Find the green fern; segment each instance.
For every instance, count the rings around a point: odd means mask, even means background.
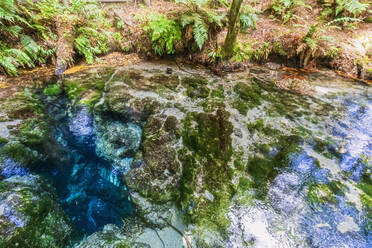
[[[341,18],[337,18],[327,23],[326,26],[330,26],[331,24],[338,23],[354,22],[361,22],[362,20],[357,18],[347,17],[339,17]]]
[[[177,0],[176,2],[183,4],[186,8],[186,12],[184,10],[179,19],[180,25],[184,28],[189,25],[193,25],[193,36],[196,44],[200,51],[202,50],[205,43],[208,38],[208,33],[210,29],[215,29],[222,26],[222,20],[225,15],[218,15],[214,10],[210,9],[206,6],[209,1],[203,0]]]
[[[365,3],[362,3],[358,0],[336,0],[336,5],[335,16],[339,16],[342,12],[346,12],[352,14],[355,18],[369,7],[369,4]]]
[[[258,19],[258,11],[248,5],[243,5],[240,12],[240,28],[242,32],[246,32],[248,28],[256,29],[256,22]]]
[[[198,46],[201,51],[202,49],[204,44],[208,37],[208,32],[205,22],[204,24],[202,20],[199,16],[194,19],[193,32],[195,41]]]
[[[69,6],[64,6],[60,0],[38,0],[40,1],[27,0],[18,2],[14,0],[0,0],[0,32],[2,44],[0,47],[0,65],[7,74],[16,75],[18,67],[32,67],[38,64],[46,63],[47,59],[54,55],[56,51],[55,45],[47,46],[44,44],[52,44],[51,40],[56,41],[57,37],[55,33],[54,34],[56,17],[60,15],[68,17],[73,16],[78,19],[84,21],[74,21],[73,36],[77,38],[74,42],[74,49],[85,58],[88,63],[93,63],[95,55],[104,53],[108,51],[108,40],[115,40],[115,36],[113,32],[104,31],[109,29],[110,25],[105,17],[105,13],[95,0],[71,0]]]
[[[280,16],[280,17],[284,23],[288,22],[288,21],[297,17],[295,14],[295,8],[300,6],[305,7],[311,10],[312,8],[310,5],[306,4],[306,2],[302,0],[275,0],[270,4],[270,8],[274,13],[275,15]]]
[[[151,37],[153,44],[153,49],[156,54],[160,56],[166,53],[171,54],[175,53],[175,49],[174,47],[176,42],[180,41],[182,35],[180,27],[174,20],[169,20],[166,15],[155,13],[150,16],[147,24],[144,28],[144,31],[148,33]]]

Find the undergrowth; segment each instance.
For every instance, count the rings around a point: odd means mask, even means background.
[[[106,19],[104,11],[99,6],[95,0],[71,0],[70,6],[65,6],[58,0],[46,0],[36,1],[28,0],[20,2],[13,0],[0,0],[0,71],[13,76],[17,75],[19,67],[31,68],[37,65],[44,64],[52,59],[55,54],[57,38],[56,21],[58,16],[66,19],[70,18],[73,22],[73,28],[74,48],[78,54],[82,55],[88,63],[93,63],[94,56],[108,51],[107,43],[109,38],[113,36],[113,33],[107,31],[110,27]]]

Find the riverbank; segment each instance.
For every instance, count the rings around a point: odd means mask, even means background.
[[[73,37],[77,35],[74,30],[80,28],[76,18],[90,18],[83,14],[79,17],[76,12],[64,13],[68,18],[62,22],[56,14],[56,20],[49,20],[52,32],[57,32],[57,45],[55,55],[51,55],[47,61],[35,64],[51,66],[55,66],[57,75],[63,73],[66,69],[74,64],[81,64],[83,59],[89,64],[110,64],[115,65],[120,64],[124,54],[128,57],[135,56],[144,59],[165,58],[176,59],[196,65],[204,65],[219,75],[226,72],[241,71],[255,64],[263,65],[269,63],[277,69],[287,67],[299,68],[309,71],[313,71],[322,68],[328,68],[336,71],[341,75],[361,80],[371,84],[372,74],[371,58],[372,54],[372,26],[369,22],[370,18],[370,12],[364,10],[358,19],[347,19],[341,22],[333,22],[329,16],[325,16],[326,5],[315,0],[307,1],[306,6],[294,5],[290,12],[292,17],[285,21],[273,10],[275,1],[260,1],[260,3],[244,3],[242,13],[244,17],[249,17],[248,24],[240,23],[240,30],[233,57],[228,61],[222,62],[219,58],[227,29],[226,16],[228,8],[220,4],[198,7],[186,1],[185,4],[154,0],[149,7],[135,2],[118,3],[102,3],[99,8],[106,20],[104,24],[90,27],[100,32],[109,32],[106,37],[93,34],[81,40],[62,38],[66,36]],[[202,22],[208,27],[204,43],[197,43],[195,36],[196,27],[190,18],[190,23],[181,28],[180,39],[170,40],[174,44],[171,50],[163,46],[164,52],[157,51],[160,40],[151,38],[151,25],[157,13],[164,16],[164,26],[167,21],[182,22],[185,15],[190,17],[195,15],[202,20],[205,13],[210,13],[211,17],[220,19],[215,23]],[[79,41],[87,42],[90,38],[91,43],[79,46]],[[158,22],[159,33],[163,24]],[[113,51],[114,55],[106,56]],[[165,35],[162,39],[167,40]]]

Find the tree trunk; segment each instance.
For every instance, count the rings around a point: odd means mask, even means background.
[[[233,54],[233,50],[236,42],[238,32],[237,21],[239,18],[239,13],[241,5],[243,0],[233,0],[229,13],[228,30],[223,49],[223,55],[225,59],[226,59],[230,58]]]

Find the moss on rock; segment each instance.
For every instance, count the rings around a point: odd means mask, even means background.
[[[8,211],[8,217],[2,216],[2,222],[6,220],[4,218],[10,218],[0,226],[0,245],[3,247],[33,247],[37,248],[64,247],[69,241],[72,229],[66,217],[60,208],[56,203],[56,199],[52,189],[46,182],[39,177],[30,175],[21,177],[11,178],[4,180],[0,183],[0,205]]]
[[[44,95],[49,96],[58,96],[62,93],[62,89],[56,84],[50,84],[52,85],[48,85],[43,91]]]
[[[267,184],[270,182],[280,173],[282,169],[288,166],[290,162],[291,156],[294,153],[299,152],[300,150],[299,146],[303,138],[293,135],[291,136],[284,136],[280,137],[279,142],[272,144],[272,146],[278,149],[278,153],[274,156],[270,156],[269,154],[265,154],[264,153],[265,157],[258,156],[254,156],[250,157],[247,164],[246,171],[252,178],[252,187],[256,189],[256,194],[257,198],[262,199],[266,197],[268,190],[269,185]]]
[[[331,182],[324,184],[312,184],[309,189],[308,194],[308,201],[313,204],[324,204],[326,203],[337,204],[337,200],[336,196],[339,195],[344,195],[343,190],[344,192],[344,186],[339,182],[335,181],[331,181]]]
[[[180,151],[180,158],[183,163],[183,167],[180,185],[180,193],[179,204],[187,213],[188,221],[211,228],[217,229],[223,233],[226,231],[229,222],[225,215],[233,193],[233,189],[231,182],[233,172],[229,162],[232,156],[232,145],[231,135],[233,131],[232,124],[228,121],[229,115],[224,109],[218,109],[215,114],[196,113],[190,112],[184,120],[183,142],[186,148]]]
[[[32,166],[36,164],[41,160],[45,158],[38,151],[34,150],[27,146],[26,146],[18,141],[10,141],[0,148],[0,157],[4,157],[12,159],[12,160],[25,166]]]
[[[192,98],[206,98],[209,96],[210,90],[207,85],[208,81],[204,78],[200,76],[196,77],[186,77],[182,79],[182,83],[186,88],[186,95]]]
[[[172,146],[172,145],[176,140],[171,137],[177,128],[178,122],[176,118],[171,116],[150,116],[143,130],[143,140],[140,149],[141,156],[137,163],[141,163],[140,167],[131,169],[126,176],[126,181],[129,187],[135,190],[152,201],[158,203],[164,203],[173,200],[177,198],[177,193],[176,186],[178,182],[180,170],[180,165],[176,158],[176,153]]]

